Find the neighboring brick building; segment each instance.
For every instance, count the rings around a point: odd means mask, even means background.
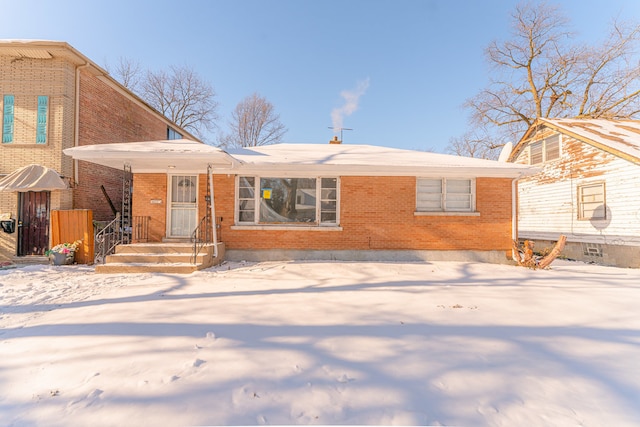
[[[503,262],[511,257],[512,240],[515,236],[515,203],[516,179],[533,172],[530,166],[438,154],[364,145],[318,144],[282,144],[245,149],[230,153],[211,147],[205,153],[199,145],[180,142],[157,141],[146,145],[124,144],[75,148],[67,151],[72,157],[118,168],[126,155],[134,173],[133,215],[150,215],[148,242],[159,242],[183,239],[189,241],[193,231],[211,207],[206,202],[207,191],[213,194],[218,240],[225,244],[227,259],[263,260],[274,259],[416,260],[421,259],[476,260]]]
[[[49,244],[49,214],[50,210],[91,209],[95,220],[111,220],[114,215],[101,189],[102,185],[115,206],[120,208],[122,196],[122,167],[118,170],[98,165],[75,161],[63,154],[62,149],[86,145],[166,139],[170,129],[189,138],[193,138],[110,77],[105,71],[65,42],[13,40],[0,40],[0,112],[3,118],[2,139],[0,146],[0,178],[26,165],[36,164],[55,170],[70,187],[66,190],[27,192],[0,192],[0,215],[16,219],[19,225],[14,233],[0,232],[0,259],[44,254]]]

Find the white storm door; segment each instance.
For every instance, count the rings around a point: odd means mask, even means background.
[[[198,175],[170,175],[169,198],[170,202],[169,206],[168,237],[191,237],[191,236],[197,225],[197,199],[198,179]]]

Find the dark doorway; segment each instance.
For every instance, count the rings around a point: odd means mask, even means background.
[[[50,192],[46,191],[39,192],[20,192],[18,198],[18,256],[37,255],[44,255],[49,246],[49,206]]]

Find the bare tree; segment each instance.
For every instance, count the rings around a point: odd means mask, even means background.
[[[156,72],[148,71],[140,85],[140,94],[142,98],[176,124],[202,138],[206,131],[211,131],[215,129],[215,125],[218,118],[216,110],[218,105],[215,99],[215,92],[212,87],[198,76],[192,68],[185,66],[171,66],[168,71],[161,70]]]
[[[451,138],[448,146],[445,151],[446,153],[460,156],[477,158],[494,160],[498,158],[499,153],[498,148],[500,148],[502,144],[489,144],[490,136],[485,132],[474,130],[475,131],[470,131],[459,137],[455,137]]]
[[[265,98],[255,93],[241,101],[236,107],[232,114],[229,124],[230,132],[220,138],[220,145],[226,147],[250,147],[266,145],[280,142],[282,138],[287,131],[286,127],[281,123],[279,115],[275,113],[274,106]]]
[[[109,73],[125,87],[135,93],[139,92],[139,87],[143,72],[139,62],[123,57],[119,57],[118,61],[113,69],[107,64],[105,67]]]
[[[539,117],[622,118],[635,118],[640,112],[640,69],[636,55],[636,50],[640,36],[640,26],[613,22],[611,32],[600,46],[590,47],[571,43],[573,35],[568,29],[568,20],[558,8],[544,3],[520,3],[512,14],[513,32],[510,40],[490,43],[485,52],[486,58],[492,66],[492,77],[488,86],[464,104],[471,110],[471,125],[475,128],[484,128],[488,130],[486,139],[483,143],[489,149],[498,147],[506,141],[517,141],[526,129]],[[474,138],[473,131],[458,139]]]

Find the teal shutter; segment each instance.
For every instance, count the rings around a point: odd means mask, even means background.
[[[13,142],[14,122],[14,95],[4,95],[3,106],[3,124],[2,139],[2,143],[9,143]]]
[[[37,128],[36,141],[37,144],[46,144],[47,140],[47,128],[48,106],[48,96],[38,96],[37,124]]]

